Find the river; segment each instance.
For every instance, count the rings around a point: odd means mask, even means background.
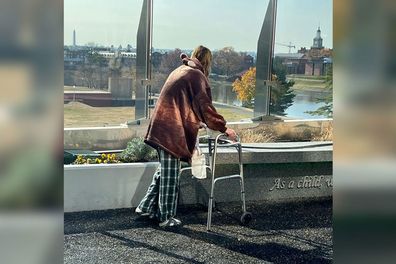
[[[293,90],[296,95],[294,99],[293,105],[286,109],[286,116],[295,119],[306,119],[327,118],[324,116],[315,116],[304,112],[308,111],[313,111],[320,107],[324,105],[324,103],[317,103],[315,98],[324,98],[328,94],[327,92],[311,90],[297,90]],[[242,104],[237,98],[236,93],[232,89],[231,83],[225,82],[218,82],[212,81],[212,96],[214,101],[221,103],[238,106],[241,106]]]
[[[292,118],[310,119],[319,118],[326,118],[326,116],[322,116],[312,115],[304,112],[308,111],[313,111],[320,107],[324,105],[324,103],[317,103],[315,98],[323,98],[329,93],[318,91],[312,91],[294,90],[295,96],[293,104],[286,111],[286,116]]]

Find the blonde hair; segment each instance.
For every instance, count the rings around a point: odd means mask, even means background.
[[[204,70],[204,73],[208,78],[209,74],[212,61],[212,55],[211,51],[207,48],[201,45],[194,49],[194,50],[191,56],[193,58],[195,58],[199,60],[202,65]]]

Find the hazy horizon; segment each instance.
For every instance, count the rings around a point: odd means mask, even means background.
[[[202,44],[213,50],[218,50],[227,46],[232,46],[237,51],[244,51],[255,52],[257,48],[257,42],[269,0],[251,0],[248,5],[245,1],[235,1],[219,0],[215,2],[208,0],[201,0],[198,6],[191,0],[168,0],[166,1],[153,1],[153,48],[158,49],[170,49],[179,48],[183,50],[190,50],[198,45]],[[85,45],[90,42],[98,45],[118,47],[120,45],[125,48],[129,44],[136,48],[136,35],[143,1],[135,0],[119,0],[115,2],[100,0],[87,0],[83,1],[71,0],[65,0],[64,5],[64,45],[73,45],[73,30],[76,30],[77,45]],[[278,5],[275,43],[287,44],[291,43],[297,47],[290,52],[295,53],[301,47],[311,48],[319,23],[321,28],[324,48],[332,48],[332,0],[302,0],[298,1],[286,0],[279,0]],[[290,48],[276,44],[274,53],[287,53]],[[200,17],[196,14],[206,14]]]

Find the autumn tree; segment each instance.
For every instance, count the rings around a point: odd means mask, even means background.
[[[238,99],[242,101],[242,105],[245,107],[252,107],[252,103],[251,102],[254,97],[255,93],[256,75],[256,69],[255,67],[251,67],[241,76],[240,80],[239,78],[234,81],[232,85],[233,89],[237,94]]]
[[[277,82],[275,82],[275,87],[271,88],[270,109],[270,113],[280,115],[286,115],[285,110],[293,104],[294,95],[291,88],[295,82],[286,80],[286,67],[282,65],[280,61],[274,59],[273,70],[273,75],[272,79]],[[242,75],[240,79],[239,78],[234,81],[232,85],[234,90],[237,94],[238,98],[242,101],[243,106],[252,108],[253,106],[251,102],[255,95],[256,83],[256,67],[252,67]]]

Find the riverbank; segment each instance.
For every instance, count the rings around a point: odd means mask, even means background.
[[[325,76],[317,76],[297,75],[287,75],[287,79],[289,80],[293,80],[295,83],[292,88],[293,90],[298,91],[302,91],[323,92],[327,92],[326,87]]]

